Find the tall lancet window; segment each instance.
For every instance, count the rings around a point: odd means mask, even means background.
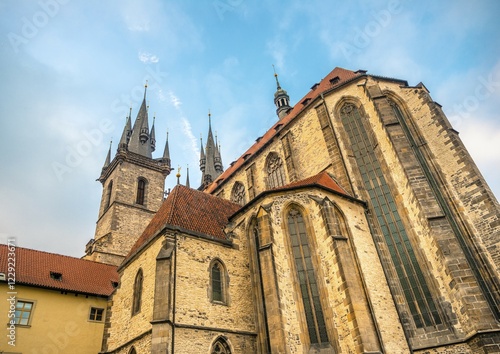
[[[285,180],[285,175],[284,168],[282,160],[275,152],[271,152],[267,157],[266,162],[266,172],[267,176],[266,180],[267,184],[267,188],[270,189],[282,186],[286,183]]]
[[[144,205],[145,199],[146,184],[147,184],[145,179],[143,178],[139,178],[138,180],[137,187],[136,204]]]
[[[391,192],[390,187],[382,170],[381,164],[376,154],[368,132],[364,124],[364,119],[355,105],[348,103],[342,107],[340,113],[342,122],[349,137],[351,147],[361,175],[363,187],[367,190],[376,218],[382,232],[398,277],[408,307],[411,313],[415,326],[419,328],[441,324],[442,320],[439,313],[409,237],[397,208],[395,199]]]
[[[288,226],[297,276],[299,283],[309,337],[311,344],[328,342],[328,337],[323,313],[321,305],[316,273],[313,266],[311,250],[309,244],[303,217],[299,210],[292,208],[288,214]]]
[[[218,303],[227,304],[228,301],[227,288],[228,287],[226,269],[220,260],[216,259],[211,263],[210,269],[210,287],[209,291],[210,301]]]
[[[134,285],[133,293],[132,314],[133,315],[137,314],[141,309],[142,292],[143,284],[143,274],[142,269],[139,269],[136,275]]]
[[[106,197],[105,208],[106,209],[110,206],[112,190],[113,186],[113,181],[111,180],[108,185],[106,193]]]

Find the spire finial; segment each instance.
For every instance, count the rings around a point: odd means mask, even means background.
[[[211,127],[211,115],[210,108],[208,112],[209,123],[209,127]]]
[[[179,186],[180,182],[180,178],[181,176],[180,172],[181,168],[182,167],[178,166],[176,177],[177,177],[177,183]]]
[[[276,80],[277,85],[277,89],[281,89],[278,79],[278,74],[276,72],[274,64],[272,64],[275,78]]]
[[[148,85],[148,80],[146,80],[146,82],[144,86],[145,90],[144,91],[144,100],[146,97],[146,93]]]

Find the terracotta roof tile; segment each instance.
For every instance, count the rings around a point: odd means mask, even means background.
[[[293,182],[283,186],[275,188],[272,190],[295,189],[293,188],[312,186],[321,186],[341,194],[351,197],[326,171],[323,171],[318,174],[304,179],[299,181]]]
[[[177,185],[172,191],[134,245],[126,258],[126,260],[135,254],[142,246],[146,244],[164,227],[168,225],[203,234],[219,239],[225,240],[226,236],[223,229],[228,222],[228,217],[237,211],[241,206],[227,200],[181,185]]]
[[[281,129],[292,121],[307,105],[298,104],[307,100],[310,102],[326,91],[335,87],[337,87],[351,80],[364,75],[366,71],[352,71],[337,67],[321,80],[319,84],[315,84],[309,92],[301,99],[298,102],[285,117],[278,121],[239,158],[227,169],[211,184],[206,188],[206,192],[210,193],[214,191],[221,182],[228,178],[243,165],[250,155],[252,155],[258,151],[270,141]],[[246,159],[242,157],[246,155]]]
[[[88,294],[107,296],[111,295],[114,289],[112,283],[120,281],[116,266],[109,265],[100,263],[62,255],[24,248],[16,247],[15,252],[15,270],[16,284],[28,285],[65,291]],[[7,245],[0,244],[0,272],[8,275],[8,255],[9,251]],[[60,280],[53,279],[50,272],[57,273],[62,275]]]

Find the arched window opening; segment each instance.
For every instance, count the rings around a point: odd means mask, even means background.
[[[134,285],[133,294],[132,315],[134,315],[141,311],[141,307],[142,290],[143,282],[143,274],[142,269],[139,269],[136,275]]]
[[[139,178],[138,180],[137,189],[136,204],[144,205],[145,197],[146,184],[146,180],[142,178]]]
[[[370,139],[370,131],[365,127],[362,116],[358,107],[351,103],[346,103],[340,110],[340,118],[349,138],[353,153],[359,169],[363,185],[370,197],[370,203],[382,232],[398,277],[408,307],[411,313],[415,327],[420,328],[428,326],[435,326],[441,324],[442,320],[421,267],[407,231],[397,208],[396,202],[382,169],[381,164]],[[397,115],[402,113],[397,106],[393,106]]]
[[[292,208],[288,214],[288,229],[292,247],[292,252],[294,259],[305,315],[309,337],[311,344],[322,343],[328,342],[328,337],[323,312],[321,305],[317,279],[312,261],[312,255],[308,240],[305,223],[301,213],[297,208]]]
[[[137,353],[134,347],[132,347],[129,352],[129,354],[137,354]]]
[[[272,152],[268,156],[266,160],[266,170],[267,176],[266,180],[267,184],[267,188],[270,189],[282,186],[286,183],[284,168],[282,160],[276,153]]]
[[[110,206],[112,190],[113,186],[113,181],[111,180],[108,185],[106,193],[106,197],[105,208],[106,209]]]
[[[220,260],[215,259],[212,263],[210,267],[210,286],[209,293],[210,301],[216,303],[227,304],[228,300],[228,296],[227,292],[228,282],[227,271],[225,267]]]
[[[232,189],[231,196],[231,201],[238,204],[243,206],[246,202],[245,193],[245,189],[244,185],[240,182],[235,182],[235,183]]]
[[[213,354],[231,354],[231,351],[228,343],[224,338],[220,337],[213,343],[210,353]]]

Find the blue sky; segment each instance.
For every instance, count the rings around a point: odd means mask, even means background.
[[[192,185],[200,183],[198,166],[200,133],[206,138],[208,126],[207,110],[212,112],[212,124],[221,144],[223,161],[226,166],[243,152],[276,121],[273,94],[276,88],[272,68],[273,63],[293,104],[308,92],[309,88],[337,66],[353,70],[364,69],[373,74],[404,79],[413,85],[423,82],[443,108],[496,195],[500,194],[500,23],[497,18],[500,8],[499,1],[419,1],[401,0],[379,1],[281,1],[221,0],[195,1],[133,0],[85,1],[68,0],[0,1],[1,124],[0,135],[0,243],[14,237],[20,246],[81,257],[87,241],[93,237],[102,187],[97,181],[111,138],[114,152],[130,105],[135,119],[143,93],[143,85],[147,79],[150,120],[156,114],[157,158],[161,154],[168,128],[173,167],[181,166],[182,181],[188,164]],[[167,179],[167,189],[176,185],[173,172]]]

